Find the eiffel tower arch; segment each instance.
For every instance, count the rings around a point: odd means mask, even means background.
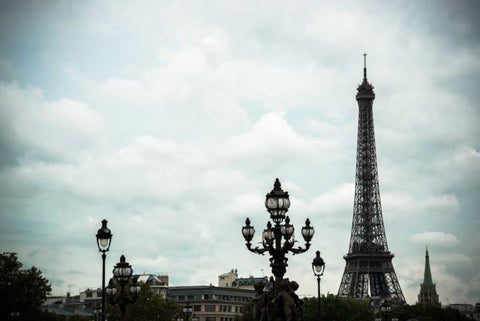
[[[375,97],[374,88],[367,80],[366,63],[364,54],[364,76],[362,84],[358,85],[356,97],[359,109],[357,145],[356,172],[354,204],[351,237],[348,253],[344,257],[346,263],[344,272],[338,292],[338,296],[362,299],[368,296],[373,297],[390,298],[393,304],[404,304],[405,300],[392,263],[394,255],[389,251],[383,221],[379,187],[376,153],[373,113],[373,101]]]

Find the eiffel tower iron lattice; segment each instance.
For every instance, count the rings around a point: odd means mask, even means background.
[[[390,298],[393,304],[404,304],[405,300],[392,263],[393,255],[388,248],[383,220],[379,188],[375,141],[373,113],[372,107],[375,96],[372,85],[367,81],[366,63],[364,54],[364,76],[362,84],[358,86],[356,97],[359,109],[357,147],[356,172],[353,218],[349,252],[344,257],[346,264],[344,272],[338,292],[339,297],[363,298],[370,297]]]

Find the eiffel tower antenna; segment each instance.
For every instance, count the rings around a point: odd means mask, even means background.
[[[362,84],[358,86],[356,98],[359,107],[355,190],[352,229],[349,250],[344,257],[346,264],[344,272],[338,292],[338,296],[362,299],[368,296],[384,298],[389,297],[394,305],[401,305],[406,302],[399,284],[392,262],[394,255],[389,251],[384,226],[380,196],[376,154],[373,114],[373,101],[375,97],[374,88],[366,79],[366,54],[364,54],[364,78]]]
[[[363,68],[364,74],[364,79],[367,79],[367,73],[366,62],[366,58],[367,54],[365,53],[363,54],[364,58],[364,70]]]

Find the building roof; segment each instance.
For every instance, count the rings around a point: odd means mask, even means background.
[[[248,278],[238,278],[232,283],[232,287],[239,287],[248,286],[252,286],[255,284],[260,282],[268,286],[269,283],[267,278],[265,277],[250,277]]]
[[[159,277],[152,274],[141,274],[139,275],[134,275],[134,278],[136,278],[136,281],[139,282],[144,282],[145,284],[154,285],[165,285],[165,284]]]
[[[170,295],[175,293],[176,294],[192,293],[192,294],[196,293],[200,293],[225,294],[231,294],[235,293],[239,294],[241,293],[248,294],[254,294],[255,292],[254,290],[228,287],[203,286],[197,286],[176,286],[168,288],[168,294]]]

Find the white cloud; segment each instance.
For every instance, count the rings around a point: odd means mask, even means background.
[[[459,245],[459,242],[455,235],[443,232],[425,232],[423,233],[418,233],[410,236],[411,241],[418,244],[433,245],[450,248]]]
[[[107,217],[114,233],[114,242],[108,259],[115,263],[122,253],[139,271],[169,273],[173,284],[215,283],[217,274],[235,267],[246,274],[269,273],[268,258],[252,255],[244,248],[239,229],[248,215],[259,231],[268,220],[262,201],[277,176],[292,197],[291,217],[298,230],[308,216],[317,230],[312,246],[323,251],[329,267],[324,279],[325,291],[336,292],[344,266],[342,256],[347,251],[351,225],[355,168],[356,118],[355,86],[361,81],[363,51],[368,52],[368,75],[377,93],[374,108],[381,191],[388,239],[395,256],[396,273],[422,277],[423,254],[413,258],[410,253],[429,240],[446,251],[457,251],[460,240],[476,239],[478,228],[478,111],[476,107],[479,63],[472,46],[464,46],[463,28],[479,33],[453,16],[439,20],[437,14],[448,15],[450,7],[444,5],[433,8],[421,5],[362,3],[321,4],[317,2],[295,3],[220,2],[213,6],[152,1],[115,3],[34,5],[0,12],[11,24],[3,29],[2,53],[16,52],[20,55],[0,57],[0,68],[7,72],[6,82],[17,78],[21,85],[2,83],[0,156],[9,160],[0,173],[2,212],[2,248],[16,250],[33,263],[38,262],[50,275],[66,281],[54,291],[62,295],[69,283],[86,286],[99,285],[98,271],[91,271],[91,265],[100,263],[93,236],[101,219]],[[476,269],[461,270],[478,251],[473,241],[458,258],[463,265],[438,271],[438,286],[448,282],[448,290],[457,295],[476,286],[465,282],[467,274],[478,280]],[[312,257],[307,254],[289,259],[289,273],[301,282],[302,293],[316,293],[309,268]],[[417,293],[417,284],[408,287],[409,304]],[[54,260],[55,252],[72,260]],[[461,291],[454,291],[454,282],[461,280]],[[405,235],[417,233],[410,240],[405,243]],[[392,212],[396,224],[387,224]],[[409,270],[418,260],[421,268]],[[74,265],[82,272],[68,271]],[[18,233],[33,225],[29,233]],[[419,233],[428,230],[447,232]]]
[[[22,89],[16,84],[10,84],[0,83],[0,111],[4,144],[10,145],[17,149],[22,146],[21,154],[16,156],[20,159],[32,153],[42,156],[63,158],[68,155],[73,160],[72,152],[76,157],[84,150],[90,150],[101,138],[105,129],[105,125],[102,115],[95,111],[85,104],[69,99],[63,99],[56,101],[48,101],[43,95],[42,90],[32,88]]]

